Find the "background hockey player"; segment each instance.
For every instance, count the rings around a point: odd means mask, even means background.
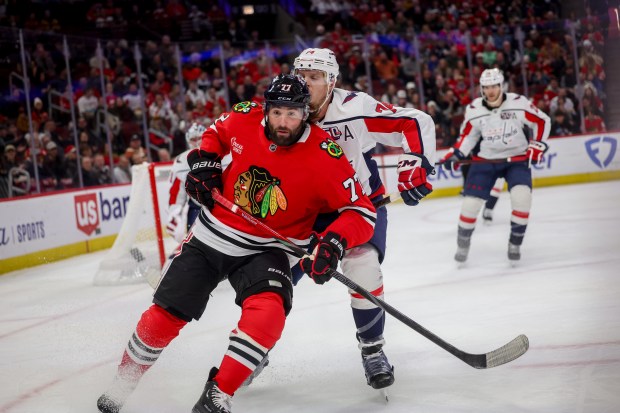
[[[236,292],[236,303],[242,307],[240,320],[230,335],[230,344],[219,368],[212,369],[203,393],[193,409],[194,413],[230,413],[232,395],[281,336],[286,317],[292,306],[291,264],[299,260],[286,255],[286,247],[260,229],[214,202],[211,190],[220,189],[223,195],[303,248],[309,247],[314,222],[319,213],[340,211],[338,218],[324,231],[317,235],[314,256],[303,260],[303,267],[318,284],[330,279],[329,270],[336,268],[346,248],[356,246],[370,239],[376,218],[374,207],[355,178],[355,172],[340,149],[320,127],[307,123],[309,95],[307,86],[301,78],[290,75],[281,75],[274,79],[265,94],[265,107],[248,101],[235,105],[231,113],[222,115],[204,134],[200,148],[192,150],[187,157],[190,168],[186,182],[187,193],[203,206],[199,217],[185,241],[179,254],[170,261],[154,294],[153,304],[142,316],[127,346],[112,385],[98,400],[99,411],[109,413],[118,411],[141,377],[157,360],[163,350],[189,321],[200,318],[215,287],[227,277]],[[221,159],[230,151],[233,161],[222,174]]]
[[[190,170],[187,158],[188,154],[194,149],[200,146],[203,133],[206,131],[206,127],[198,123],[192,123],[185,135],[188,149],[180,154],[175,158],[170,176],[169,202],[168,211],[168,221],[166,227],[168,234],[180,243],[184,239],[187,232],[197,217],[200,212],[201,208],[200,204],[187,195],[185,188],[185,183],[187,175]],[[226,168],[231,159],[228,154],[222,161],[222,168]],[[184,218],[183,213],[186,205],[188,206],[187,210],[187,214]]]
[[[187,175],[190,169],[188,164],[187,157],[190,151],[199,147],[202,139],[202,134],[207,130],[204,126],[197,123],[193,123],[186,132],[185,136],[188,149],[180,154],[175,158],[170,176],[170,182],[168,214],[168,221],[166,227],[167,233],[180,243],[184,239],[186,234],[198,215],[201,209],[200,204],[188,196],[185,190],[185,183]],[[186,217],[183,217],[184,207],[188,205],[187,213]]]
[[[432,191],[432,186],[427,180],[427,175],[432,173],[436,146],[434,122],[430,116],[416,109],[399,107],[377,101],[366,93],[343,90],[335,87],[339,72],[339,65],[333,52],[328,49],[309,48],[303,51],[294,61],[294,71],[306,80],[311,92],[310,120],[328,132],[342,148],[351,162],[364,189],[371,199],[377,201],[385,194],[376,163],[371,156],[377,143],[403,148],[405,153],[399,157],[398,176],[398,188],[406,205],[415,205]],[[393,369],[383,351],[385,312],[350,289],[352,310],[364,369],[368,384],[377,389],[389,386],[394,382]],[[345,275],[379,298],[383,298],[383,276],[380,265],[384,258],[386,245],[387,211],[384,207],[377,210],[377,222],[373,236],[369,242],[347,251],[342,262],[342,269]],[[323,216],[318,225],[324,225],[330,221],[330,217]]]
[[[461,127],[461,135],[455,146],[443,157],[442,162],[447,167],[451,167],[470,154],[479,142],[481,150],[472,158],[479,162],[471,165],[463,190],[464,196],[458,227],[456,261],[461,263],[467,260],[472,234],[475,228],[476,218],[498,177],[504,177],[510,194],[512,211],[510,236],[508,246],[508,259],[513,262],[520,260],[520,249],[527,227],[531,206],[532,179],[530,166],[541,161],[544,153],[547,149],[546,141],[550,131],[550,118],[536,107],[524,96],[505,92],[504,75],[496,68],[483,70],[480,79],[481,97],[474,100],[466,109],[465,118]],[[525,127],[532,128],[531,138],[528,139]]]
[[[486,224],[490,224],[493,219],[493,212],[504,186],[505,182],[505,178],[498,178],[494,184],[490,192],[489,197],[485,202],[484,207],[482,210],[482,216],[483,220]],[[458,166],[461,171],[463,178],[463,184],[466,181],[470,166],[469,164],[462,164]],[[474,151],[476,154],[477,152],[475,149]]]

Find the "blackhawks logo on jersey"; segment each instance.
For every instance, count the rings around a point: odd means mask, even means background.
[[[280,180],[271,176],[271,175],[266,169],[254,166],[250,166],[248,170],[239,175],[234,185],[234,202],[246,211],[254,216],[264,218],[269,214],[274,215],[279,209],[286,210],[288,205],[287,199],[280,187]]]
[[[252,109],[253,108],[257,107],[259,105],[257,103],[248,101],[243,101],[245,102],[240,102],[234,105],[232,109],[234,112],[241,113],[249,113]]]
[[[327,139],[320,144],[321,149],[325,150],[330,156],[338,159],[345,153],[342,149],[337,143],[330,139]]]

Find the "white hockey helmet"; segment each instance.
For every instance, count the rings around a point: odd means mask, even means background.
[[[486,69],[481,73],[480,80],[480,92],[483,99],[487,99],[486,98],[483,92],[483,87],[486,86],[501,85],[502,94],[506,92],[505,80],[503,75],[501,71],[495,67],[491,69]]]
[[[296,73],[300,70],[319,70],[325,72],[328,83],[335,83],[339,74],[339,66],[334,53],[330,49],[324,48],[309,48],[302,51],[298,57],[294,61],[294,72]]]
[[[197,123],[192,123],[185,135],[186,141],[189,148],[196,148],[200,146],[201,140],[203,134],[206,130],[205,126]]]

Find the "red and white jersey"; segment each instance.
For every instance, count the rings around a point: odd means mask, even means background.
[[[318,123],[343,149],[347,157],[351,162],[366,192],[371,198],[384,192],[378,175],[371,181],[372,172],[364,159],[363,154],[375,148],[377,143],[395,147],[401,147],[406,152],[422,154],[434,165],[436,146],[435,123],[428,114],[413,108],[404,108],[380,102],[363,92],[351,91],[336,88],[333,92],[333,96],[326,113],[325,118]]]
[[[536,107],[524,96],[512,93],[506,93],[503,103],[497,108],[489,108],[482,98],[477,98],[467,106],[464,120],[462,125],[459,139],[454,147],[458,149],[465,155],[469,155],[480,141],[480,148],[476,156],[486,159],[499,159],[525,155],[529,142],[523,127],[527,126],[532,129],[532,140],[545,141],[549,136],[551,124],[550,119],[547,115]]]
[[[168,203],[169,207],[173,205],[177,205],[183,208],[188,200],[188,196],[185,190],[185,183],[187,175],[190,169],[187,159],[187,156],[190,150],[186,150],[180,154],[175,158],[170,176],[170,182],[171,184],[169,192],[169,201]]]
[[[221,156],[230,152],[233,159],[222,175],[224,196],[278,232],[302,247],[307,246],[317,214],[338,211],[340,216],[325,230],[337,233],[346,239],[349,249],[368,241],[373,233],[376,216],[375,209],[356,179],[354,171],[340,147],[317,125],[308,126],[298,142],[288,147],[279,147],[265,136],[263,108],[254,102],[243,102],[234,106],[232,111],[223,115],[211,125],[203,135],[201,149]],[[192,231],[199,240],[218,250],[233,256],[247,255],[270,248],[286,248],[262,230],[217,204],[212,210],[203,209]]]

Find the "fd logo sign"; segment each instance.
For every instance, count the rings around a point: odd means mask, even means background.
[[[92,193],[88,194],[80,195],[74,197],[75,202],[74,203],[75,213],[77,226],[79,230],[90,236],[99,226],[100,221],[96,193]]]
[[[611,163],[615,156],[617,148],[617,141],[612,137],[607,136],[603,137],[595,137],[585,142],[586,150],[592,162],[600,168],[605,169]]]

